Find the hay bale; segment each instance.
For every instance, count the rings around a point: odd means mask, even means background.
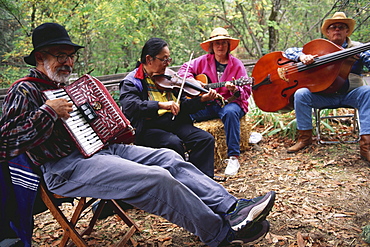
[[[223,160],[227,158],[227,151],[226,138],[222,121],[219,119],[214,119],[206,121],[193,124],[196,125],[195,126],[208,132],[214,136],[215,140],[215,153],[214,157],[215,163],[215,167],[218,171],[218,169],[224,169],[225,165],[223,164]],[[240,142],[240,150],[245,151],[249,144],[249,140],[251,129],[251,124],[245,115],[240,122],[241,135]]]

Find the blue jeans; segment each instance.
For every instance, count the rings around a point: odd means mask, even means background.
[[[221,119],[223,123],[226,137],[226,143],[228,147],[228,156],[240,156],[240,119],[246,114],[238,104],[234,103],[230,103],[222,107],[217,104],[213,104],[208,106],[204,109],[197,112],[197,113],[190,115],[193,121],[199,122],[217,118]]]
[[[207,176],[190,163],[184,161],[180,155],[174,151],[166,148],[156,149],[133,145],[113,144],[95,154],[89,158],[85,158],[77,151],[59,160],[46,163],[41,166],[44,178],[48,188],[51,192],[70,197],[76,197],[80,196],[107,199],[120,199],[138,208],[165,218],[171,222],[184,228],[196,235],[206,244],[212,247],[216,247],[228,234],[230,227],[224,216],[225,214],[238,199],[228,193],[224,187]]]
[[[298,89],[295,93],[294,105],[297,122],[297,128],[300,130],[307,130],[312,129],[312,108],[334,108],[340,106],[348,106],[352,107],[357,108],[359,113],[360,127],[360,135],[370,134],[370,86],[366,85],[354,89],[346,94],[341,95],[337,95],[325,96],[315,93],[311,93],[308,88],[304,88]]]

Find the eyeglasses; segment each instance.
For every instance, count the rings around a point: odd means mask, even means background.
[[[328,29],[332,30],[336,30],[338,28],[340,30],[348,29],[348,26],[344,24],[336,24],[338,25],[333,24],[329,26]]]
[[[172,62],[172,58],[170,57],[164,59],[160,58],[159,58],[155,56],[154,58],[155,58],[161,61],[165,64],[166,63],[171,63]]]
[[[79,57],[78,54],[74,53],[67,55],[69,54],[64,53],[58,54],[60,55],[55,55],[50,53],[46,51],[40,51],[46,53],[52,56],[57,58],[57,61],[62,64],[63,64],[67,61],[68,57],[72,59],[71,60],[74,62],[77,62]]]

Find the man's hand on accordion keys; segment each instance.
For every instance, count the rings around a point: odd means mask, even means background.
[[[64,118],[66,119],[70,117],[70,115],[69,113],[73,111],[72,107],[73,103],[69,103],[66,99],[62,98],[58,99],[48,100],[44,103],[50,106],[57,114],[59,118]]]

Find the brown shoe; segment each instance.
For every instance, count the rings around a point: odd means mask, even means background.
[[[361,135],[360,144],[360,153],[361,157],[369,162],[370,162],[370,134],[366,134],[368,135]]]
[[[289,148],[287,150],[288,153],[294,153],[298,151],[311,144],[312,144],[312,131],[311,129],[309,130],[298,130],[299,134],[298,139],[296,144]]]

